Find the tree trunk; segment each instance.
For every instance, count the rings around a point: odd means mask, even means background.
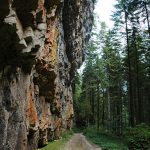
[[[110,105],[110,93],[108,88],[107,95],[107,109],[108,119],[107,117],[108,123],[108,129],[109,131],[111,127],[110,120],[111,122],[111,118]]]
[[[97,81],[97,131],[99,131],[100,123],[100,109],[99,111],[100,107],[100,100],[99,87],[99,81]]]
[[[93,82],[92,85],[92,112],[93,120],[93,124],[95,124],[95,102],[94,95],[94,91]]]
[[[150,37],[150,25],[149,18],[149,14],[147,6],[147,2],[148,4],[147,0],[145,0],[144,4],[146,13],[146,16],[148,29],[149,39]]]
[[[127,12],[125,12],[125,18],[126,32],[126,37],[127,41],[126,39],[127,44],[127,48],[128,60],[128,76],[129,90],[129,123],[132,127],[133,126],[135,125],[134,116],[135,116],[134,111],[134,103],[133,99],[132,86],[131,70],[131,66],[130,55],[130,50],[129,41],[128,26],[127,22],[128,16]]]
[[[104,96],[104,92],[103,90],[103,94],[102,105],[102,125],[104,126],[105,113],[105,109]]]

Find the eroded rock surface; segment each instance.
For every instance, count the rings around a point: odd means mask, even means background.
[[[85,45],[89,38],[93,20],[92,12],[94,5],[92,0],[0,0],[0,82],[0,150],[34,150],[46,144],[50,141],[55,139],[59,139],[63,130],[70,129],[72,125],[73,113],[73,108],[72,89],[71,85],[76,70],[81,65],[84,58],[84,51]]]

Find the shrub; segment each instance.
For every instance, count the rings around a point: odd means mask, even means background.
[[[126,129],[125,133],[125,137],[126,137],[128,142],[128,146],[130,150],[149,150],[150,148],[150,127],[145,124],[142,124],[138,125],[136,127],[132,128],[131,127]]]

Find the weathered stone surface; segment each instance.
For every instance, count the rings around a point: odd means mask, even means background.
[[[0,60],[0,127],[0,150],[34,150],[45,145],[50,141],[55,139],[59,139],[63,130],[70,129],[72,126],[73,115],[72,83],[73,77],[77,68],[81,65],[84,58],[83,52],[85,45],[89,38],[89,34],[91,30],[93,19],[92,21],[93,1],[89,0],[10,0],[1,0],[0,3]]]

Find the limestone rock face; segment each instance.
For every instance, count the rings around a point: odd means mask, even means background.
[[[55,139],[59,139],[63,130],[72,128],[73,110],[72,87],[71,86],[76,69],[79,68],[83,61],[84,57],[84,51],[85,45],[89,38],[93,20],[92,14],[94,5],[92,0],[0,0],[0,80],[0,150],[34,150],[45,145],[50,141]]]

